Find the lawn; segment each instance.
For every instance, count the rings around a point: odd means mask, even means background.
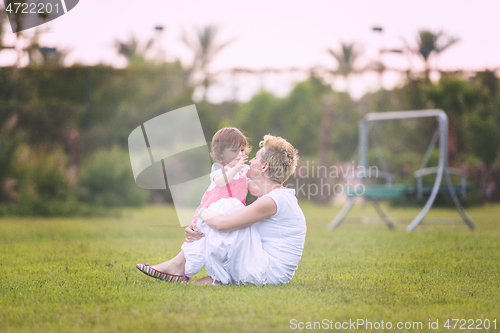
[[[0,332],[277,332],[308,327],[331,331],[354,330],[351,323],[361,320],[371,322],[372,328],[358,325],[358,331],[429,331],[429,321],[438,325],[437,331],[465,331],[458,328],[476,327],[478,331],[500,331],[500,206],[486,206],[467,210],[479,227],[473,232],[457,219],[457,211],[446,209],[433,209],[428,222],[411,233],[404,232],[404,224],[419,211],[411,208],[389,210],[400,222],[398,230],[392,232],[375,219],[350,218],[333,232],[325,227],[340,209],[303,203],[308,228],[304,253],[293,281],[287,285],[269,286],[200,286],[162,282],[145,276],[135,268],[135,263],[155,264],[176,255],[183,240],[183,229],[175,225],[174,207],[149,207],[137,210],[125,210],[122,218],[73,218],[69,219],[9,218],[0,220]],[[350,216],[376,215],[370,208],[357,206]],[[450,329],[444,327],[448,318]]]

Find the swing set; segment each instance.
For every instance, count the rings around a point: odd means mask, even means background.
[[[379,200],[386,200],[415,195],[420,199],[425,195],[429,196],[423,208],[407,227],[408,232],[414,230],[422,221],[432,206],[438,194],[448,194],[452,197],[453,201],[463,220],[472,231],[477,227],[466,213],[457,197],[456,192],[460,193],[461,197],[465,199],[466,191],[473,186],[466,184],[466,173],[458,169],[448,167],[448,118],[444,110],[434,109],[432,110],[423,110],[392,112],[374,113],[366,114],[359,124],[359,166],[363,171],[356,174],[356,187],[364,182],[364,192],[350,191],[346,192],[348,199],[344,206],[338,214],[329,225],[330,230],[336,228],[344,219],[352,207],[356,197],[361,196],[373,204],[377,213],[385,224],[391,229],[395,228],[394,222],[390,220],[380,205]],[[392,184],[392,176],[388,171],[378,171],[376,176],[369,171],[368,164],[369,132],[371,125],[375,122],[391,120],[398,120],[420,118],[427,118],[434,117],[438,119],[438,126],[432,138],[420,169],[414,172],[416,180],[416,185],[398,184]],[[427,167],[429,159],[439,139],[439,161],[437,167]],[[422,177],[433,174],[437,175],[432,186],[423,186]],[[452,185],[450,174],[460,175],[461,179],[460,185]],[[385,179],[386,184],[372,184],[369,179],[380,176]],[[380,156],[382,166],[386,166],[384,159]],[[441,184],[444,176],[446,184]]]

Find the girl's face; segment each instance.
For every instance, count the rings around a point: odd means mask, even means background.
[[[225,148],[222,153],[222,157],[223,161],[227,166],[231,168],[235,166],[240,159],[245,155],[245,147],[240,147],[239,149],[235,147],[231,147],[229,148]]]

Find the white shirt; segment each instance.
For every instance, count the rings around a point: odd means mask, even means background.
[[[276,214],[255,224],[261,237],[263,249],[269,254],[270,260],[269,265],[266,271],[268,283],[286,283],[290,281],[294,275],[301,257],[303,251],[306,233],[307,228],[304,215],[298,204],[294,189],[286,188],[276,189],[262,197],[269,197],[275,201],[277,208]]]

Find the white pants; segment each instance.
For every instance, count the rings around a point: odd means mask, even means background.
[[[215,281],[219,281],[224,284],[260,284],[265,283],[265,271],[268,265],[268,255],[262,248],[261,237],[254,225],[240,229],[228,232],[220,232],[212,229],[204,222],[198,219],[198,229],[206,235],[201,239],[190,243],[186,242],[181,246],[186,260],[185,273],[190,277],[197,274],[204,265],[208,275],[212,277]],[[207,208],[225,215],[245,207],[237,198],[225,198],[213,203]]]

